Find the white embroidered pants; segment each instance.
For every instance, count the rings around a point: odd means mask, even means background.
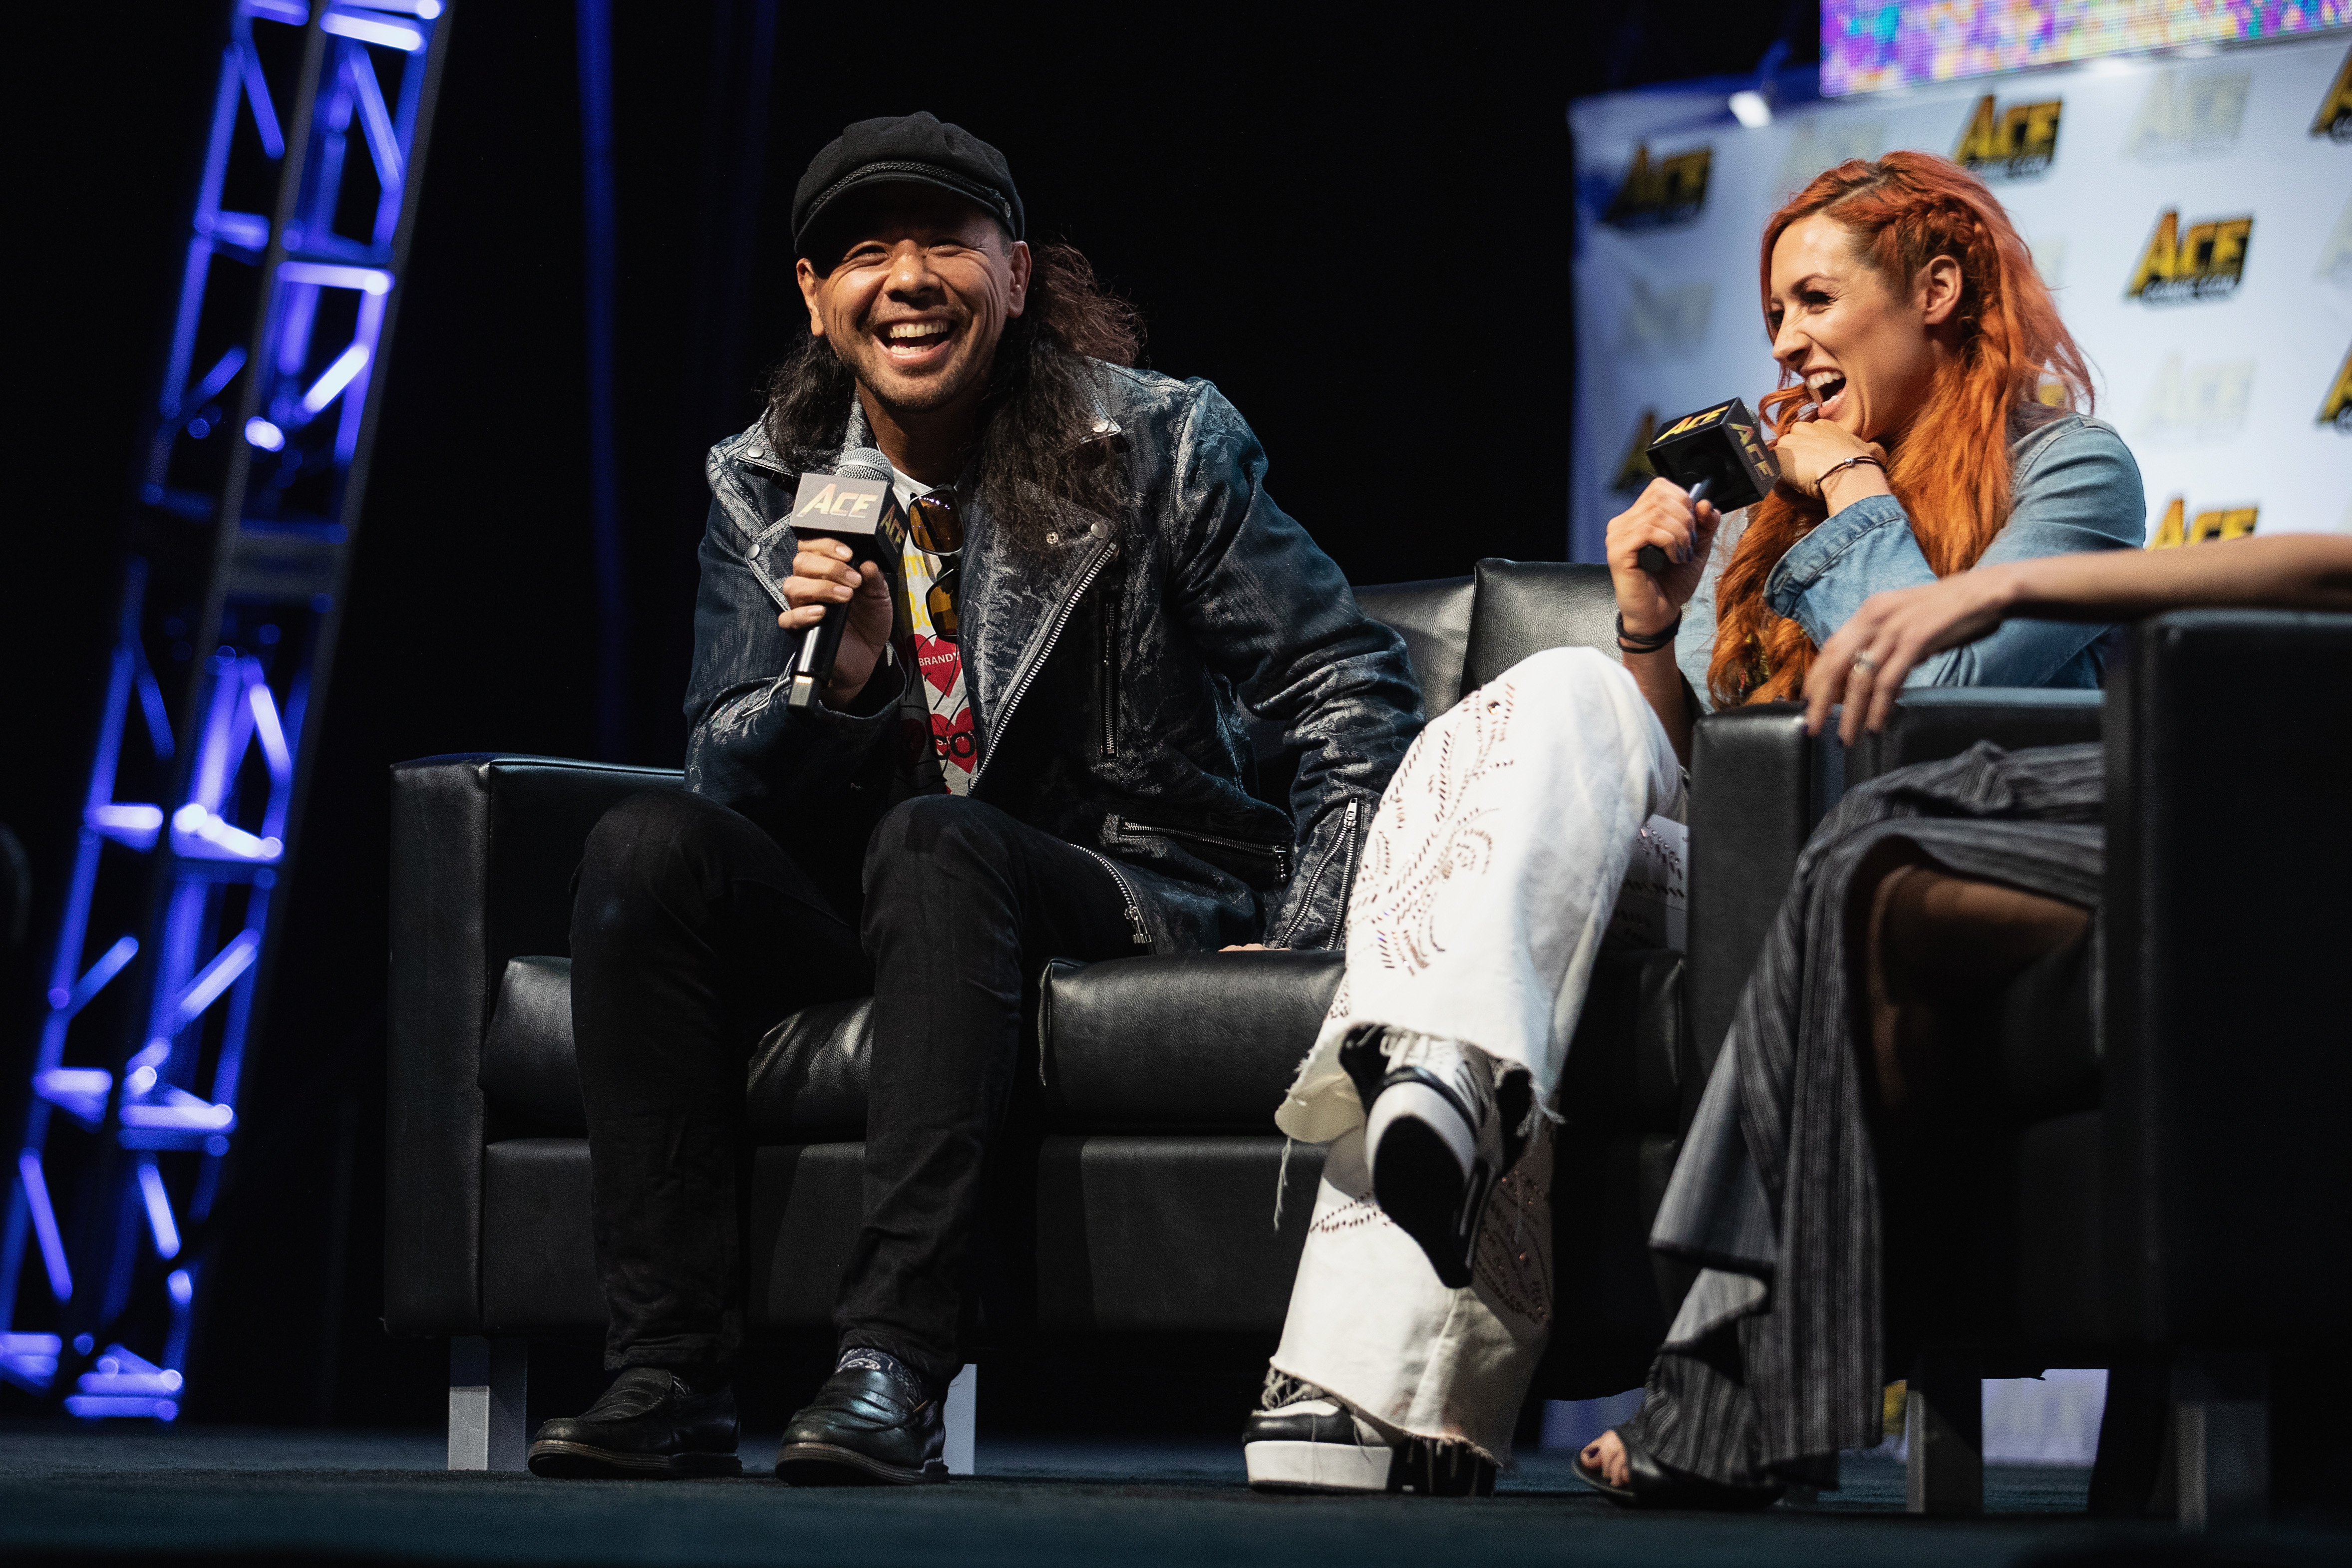
[[[1651,883],[1661,869],[1678,874],[1680,856],[1658,852],[1652,818],[1681,819],[1682,776],[1669,739],[1626,671],[1594,649],[1555,649],[1525,660],[1433,722],[1411,747],[1376,811],[1348,914],[1347,971],[1324,1025],[1276,1118],[1288,1137],[1330,1145],[1275,1367],[1322,1387],[1387,1431],[1468,1443],[1495,1462],[1508,1464],[1510,1431],[1551,1326],[1550,1126],[1539,1119],[1526,1153],[1494,1189],[1468,1287],[1444,1288],[1418,1245],[1376,1207],[1365,1159],[1362,1108],[1337,1053],[1353,1027],[1373,1022],[1460,1040],[1531,1073],[1538,1105],[1550,1107],[1600,946],[1640,847]]]

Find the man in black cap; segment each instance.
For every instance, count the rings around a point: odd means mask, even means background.
[[[1360,613],[1337,568],[1264,493],[1265,455],[1244,421],[1212,386],[1135,370],[1137,323],[1068,246],[1025,244],[1025,212],[1002,154],[961,129],[924,114],[856,123],[815,159],[795,193],[793,230],[812,335],[779,369],[762,420],[710,451],[685,789],[648,792],[618,805],[593,831],[574,894],[572,1013],[592,1156],[595,1232],[616,1382],[589,1412],[543,1426],[530,1458],[540,1475],[737,1474],[731,1367],[743,1331],[743,1192],[751,1163],[746,1083],[866,1078],[864,1218],[837,1295],[838,1369],[788,1428],[776,1473],[802,1484],[942,1479],[942,1396],[967,1355],[977,1309],[983,1177],[1000,1158],[1021,1036],[1024,984],[1049,956],[1095,960],[1251,944],[1334,946],[1371,809],[1419,723],[1419,695],[1399,637]],[[791,526],[799,477],[862,464],[887,474],[910,525],[872,560]],[[1281,728],[1298,766],[1286,800],[1254,797],[1244,709]],[[802,633],[839,605],[847,618],[830,677],[793,700]],[[872,995],[868,1030],[776,1026],[803,1008]]]

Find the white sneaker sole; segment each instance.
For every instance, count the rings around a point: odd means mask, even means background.
[[[1297,1440],[1245,1443],[1244,1453],[1249,1485],[1259,1489],[1356,1492],[1386,1492],[1393,1456],[1386,1445],[1374,1448]]]

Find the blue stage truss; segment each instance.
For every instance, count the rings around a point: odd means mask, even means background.
[[[201,1239],[236,1137],[241,1072],[282,919],[283,894],[341,607],[449,14],[448,0],[238,0],[230,16],[161,394],[138,489],[116,641],[0,1246],[0,1375],[83,1416],[176,1417],[201,1270]]]

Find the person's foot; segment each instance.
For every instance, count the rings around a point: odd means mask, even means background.
[[[1395,1492],[1453,1496],[1492,1495],[1496,1469],[1465,1446],[1410,1437],[1392,1446],[1378,1430],[1316,1385],[1270,1370],[1263,1405],[1244,1422],[1244,1445],[1249,1484],[1255,1490],[1321,1492]]]
[[[886,1353],[853,1347],[809,1405],[795,1414],[787,1427],[775,1464],[776,1479],[798,1486],[847,1486],[945,1481],[943,1402],[909,1368]]]
[[[1262,1406],[1246,1418],[1243,1437],[1249,1485],[1257,1490],[1385,1492],[1393,1455],[1386,1437],[1318,1386],[1269,1369]]]
[[[678,1478],[739,1475],[737,1412],[731,1384],[719,1373],[681,1375],[662,1366],[625,1369],[589,1410],[577,1416],[554,1418],[541,1425],[528,1454],[529,1469],[543,1478]]]
[[[1656,1459],[1636,1442],[1612,1428],[1580,1450],[1575,1467],[1582,1479],[1618,1505],[1633,1509],[1718,1511],[1752,1511],[1771,1506],[1787,1489],[1770,1479],[1753,1484],[1725,1483],[1674,1469]]]
[[[1375,1197],[1384,1213],[1420,1244],[1443,1284],[1453,1289],[1470,1284],[1481,1219],[1495,1184],[1520,1154],[1533,1091],[1525,1070],[1503,1067],[1485,1052],[1455,1041],[1393,1028],[1360,1030],[1341,1050],[1342,1061],[1355,1077],[1367,1108],[1366,1151]]]

